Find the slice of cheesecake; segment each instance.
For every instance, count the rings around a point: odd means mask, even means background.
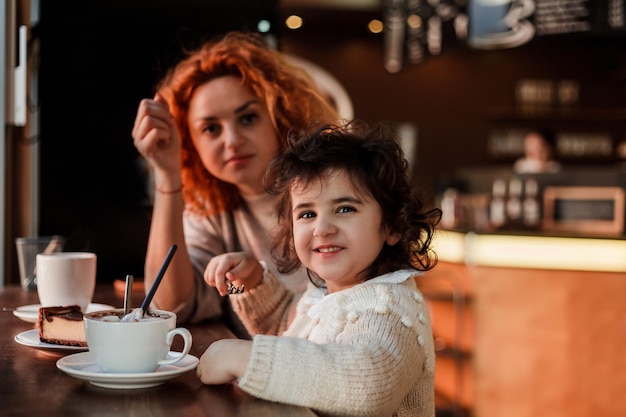
[[[87,346],[84,327],[83,314],[79,306],[73,304],[72,306],[46,307],[41,307],[39,310],[38,323],[39,337],[42,342],[61,345],[85,347]]]

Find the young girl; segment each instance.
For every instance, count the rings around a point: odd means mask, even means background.
[[[204,384],[218,384],[236,381],[244,391],[263,399],[309,407],[321,414],[371,416],[434,416],[434,351],[427,305],[416,287],[414,279],[422,271],[431,269],[437,262],[430,250],[431,239],[441,214],[439,209],[427,209],[410,185],[406,171],[407,163],[391,129],[382,125],[369,129],[352,124],[346,127],[323,126],[312,134],[290,144],[289,148],[273,160],[266,177],[269,193],[278,195],[277,207],[281,228],[273,251],[279,272],[289,272],[304,264],[312,281],[299,301],[275,278],[273,271],[263,268],[254,258],[241,254],[228,254],[213,258],[205,270],[205,281],[225,295],[229,283],[245,289],[242,293],[229,295],[235,310],[253,337],[252,341],[231,339],[216,341],[203,355],[196,372]],[[252,269],[260,272],[239,274]]]

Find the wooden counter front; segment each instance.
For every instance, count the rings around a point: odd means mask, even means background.
[[[470,349],[470,380],[463,385],[472,392],[464,396],[475,417],[531,417],[546,416],[587,417],[591,416],[616,417],[626,415],[626,397],[622,394],[626,386],[626,275],[616,263],[626,261],[626,251],[621,251],[623,240],[602,242],[607,245],[606,262],[602,262],[593,240],[581,240],[579,249],[591,242],[583,259],[576,260],[577,265],[585,264],[599,270],[587,271],[560,269],[564,259],[554,259],[555,263],[541,268],[523,267],[524,253],[513,254],[519,263],[510,266],[490,265],[469,262],[472,256],[463,255],[467,262],[451,261],[445,257],[455,252],[447,252],[450,247],[441,250],[440,264],[423,278],[449,273],[461,278],[470,301],[468,310],[471,333],[464,334],[462,344]],[[529,249],[527,265],[536,264],[537,256]],[[465,249],[476,252],[483,249],[472,247],[471,236],[465,243]],[[437,316],[443,316],[434,311],[433,326],[437,334]],[[609,259],[621,253],[620,259]],[[615,271],[605,271],[607,265]],[[569,257],[571,253],[564,252],[564,256]]]

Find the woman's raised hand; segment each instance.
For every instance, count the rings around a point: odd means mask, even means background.
[[[144,99],[140,102],[132,132],[133,142],[138,151],[148,162],[155,169],[179,175],[180,171],[180,139],[166,101],[158,92],[153,99]]]

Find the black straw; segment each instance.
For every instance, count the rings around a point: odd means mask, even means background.
[[[158,272],[156,277],[148,293],[141,306],[141,309],[145,312],[148,308],[162,279],[177,248],[177,244],[173,244],[170,248],[168,253],[165,259],[163,264]]]

